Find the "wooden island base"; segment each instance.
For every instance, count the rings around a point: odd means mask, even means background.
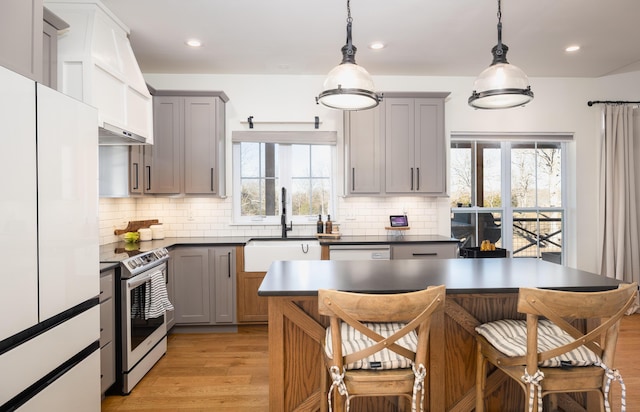
[[[321,288],[370,293],[396,293],[419,290],[428,286],[444,284],[447,288],[445,311],[432,319],[425,401],[425,409],[432,412],[455,411],[472,411],[475,407],[476,348],[475,327],[481,323],[506,318],[525,319],[516,310],[519,287],[543,287],[551,289],[586,292],[613,289],[621,282],[589,273],[534,259],[438,259],[429,261],[404,260],[375,262],[365,261],[292,261],[274,262],[259,289],[259,295],[269,297],[269,410],[273,412],[292,411],[316,411],[320,408],[322,361],[322,344],[328,319],[319,316],[317,308],[317,290]],[[486,411],[511,411],[524,410],[525,396],[518,384],[497,370],[487,378]],[[350,411],[397,411],[396,399],[367,398],[353,400]],[[585,410],[581,405],[593,405],[585,395],[559,395],[557,401],[564,410]]]
[[[475,408],[475,326],[480,323],[501,318],[518,316],[515,307],[518,294],[493,294],[489,295],[447,295],[445,315],[433,320],[430,344],[430,360],[429,373],[424,385],[429,388],[425,399],[425,409],[432,411],[469,411]],[[320,375],[324,369],[321,350],[327,319],[317,314],[317,296],[269,297],[270,406],[270,411],[317,411],[320,406]],[[506,379],[505,375],[497,372],[488,381],[488,385],[487,410],[523,410],[524,398],[519,387]],[[379,410],[392,411],[397,410],[395,398],[353,399],[351,406],[352,412]],[[505,405],[504,399],[511,400]]]

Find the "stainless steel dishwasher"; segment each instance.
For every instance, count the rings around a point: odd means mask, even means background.
[[[365,245],[329,245],[330,256],[330,260],[390,260],[390,245],[386,244],[373,245],[369,244]]]

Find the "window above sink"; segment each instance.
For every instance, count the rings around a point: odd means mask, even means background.
[[[336,187],[336,132],[233,132],[233,211],[234,223],[258,225],[280,224],[282,210],[281,187],[287,188],[286,205],[287,223],[292,221],[294,225],[316,223],[319,214],[326,220],[326,216],[336,210],[335,199]]]

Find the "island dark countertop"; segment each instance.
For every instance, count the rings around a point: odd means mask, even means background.
[[[419,290],[431,285],[446,284],[447,294],[494,293],[517,293],[519,287],[535,287],[571,291],[597,291],[617,288],[619,281],[583,271],[536,259],[433,259],[427,260],[349,261],[277,261],[272,263],[258,291],[259,296],[315,296],[320,288],[369,293],[396,293]]]

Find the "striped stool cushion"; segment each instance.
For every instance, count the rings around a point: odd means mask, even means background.
[[[366,358],[360,359],[344,367],[348,370],[357,369],[394,369],[411,368],[412,361],[388,349],[384,349]],[[344,356],[365,348],[374,345],[375,341],[343,322],[341,326],[342,350]],[[367,323],[363,322],[363,324],[377,333],[386,338],[400,330],[406,324],[400,323]],[[397,344],[415,352],[417,347],[418,338],[415,331],[411,331],[396,342]],[[326,329],[325,342],[325,352],[329,358],[333,358],[331,331],[331,325]]]
[[[514,357],[526,355],[527,335],[526,320],[499,320],[477,326],[475,330],[497,349],[506,355]],[[542,361],[538,366],[542,367],[581,366],[588,366],[602,363],[600,358],[588,348],[582,346],[569,352],[547,360]],[[570,335],[549,320],[539,320],[538,335],[538,352],[546,351],[575,341]]]

